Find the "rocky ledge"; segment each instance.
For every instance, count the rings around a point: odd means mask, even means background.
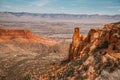
[[[18,30],[8,29],[4,29],[0,28],[0,42],[11,42],[15,41],[16,42],[29,43],[39,43],[51,45],[57,44],[57,42],[55,41],[41,36],[33,34],[30,30]]]
[[[86,54],[92,54],[92,53],[101,49],[102,49],[102,53],[119,53],[120,47],[120,24],[119,22],[117,23],[106,24],[103,28],[104,29],[91,29],[89,32],[87,37],[84,37],[86,36],[80,34],[79,32],[79,28],[75,28],[75,32],[74,33],[73,38],[70,49],[70,54],[69,58],[72,59],[79,58],[77,57],[81,58]]]

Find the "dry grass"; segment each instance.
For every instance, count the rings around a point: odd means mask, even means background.
[[[40,76],[42,74],[48,70],[49,66],[53,65],[53,64],[61,62],[62,60],[66,60],[68,55],[68,53],[69,43],[64,43],[52,46],[45,45],[41,44],[33,43],[35,44],[25,43],[24,44],[20,43],[13,42],[11,43],[0,43],[0,76],[1,74],[0,79],[9,80],[16,80],[14,79],[20,80],[18,79],[23,80],[28,80],[29,78],[30,77],[31,80],[31,78],[34,79],[38,79]],[[29,77],[28,76],[29,75],[30,75]]]

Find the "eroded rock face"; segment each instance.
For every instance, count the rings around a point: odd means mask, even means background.
[[[80,31],[78,27],[77,26],[74,30],[74,33],[72,38],[72,42],[70,46],[70,53],[69,57],[70,61],[72,59],[74,59],[79,55],[78,52],[79,45],[84,41],[85,37],[84,35],[80,35]],[[74,54],[73,55],[73,53],[74,53]]]
[[[28,39],[32,37],[33,36],[31,31],[27,30],[10,30],[0,29],[0,34],[1,38],[4,38],[2,39],[6,38],[11,39],[16,38],[20,38],[18,37],[23,38],[24,38]]]
[[[79,32],[79,28],[75,28],[75,31],[73,36],[73,40],[70,47],[70,51],[69,60],[72,60],[67,63],[66,61],[64,65],[63,63],[59,65],[59,64],[58,63],[57,68],[55,64],[54,69],[49,70],[52,72],[46,72],[50,74],[47,75],[47,77],[49,80],[53,79],[54,80],[90,80],[120,80],[120,44],[120,22],[118,23],[114,23],[105,25],[103,29],[91,29],[88,34],[87,37],[83,38],[83,37]],[[58,67],[59,66],[59,69]]]
[[[12,30],[6,29],[4,29],[0,28],[0,42],[12,42],[10,41],[23,42],[21,43],[26,42],[24,43],[29,42],[35,43],[33,42],[37,43],[41,43],[45,44],[52,45],[56,44],[57,42],[53,40],[40,36],[32,34],[33,33],[29,30],[14,30],[10,29]]]
[[[109,53],[114,52],[116,52],[114,51],[118,52],[120,48],[119,46],[120,42],[120,24],[116,24],[118,23],[114,24],[106,24],[103,29],[91,29],[88,34],[88,36],[83,39],[82,38],[83,35],[79,34],[79,28],[75,28],[75,31],[73,36],[73,40],[71,44],[70,51],[70,59],[74,59],[74,57],[78,57],[82,58],[85,54],[91,54],[91,52],[92,52],[97,48],[107,48],[104,50],[107,50],[105,51]]]
[[[97,79],[99,80],[104,79],[103,76],[103,75],[107,77],[106,79],[110,80],[110,78],[109,77],[113,78],[113,79],[115,80],[116,79],[120,79],[118,75],[115,79],[114,76],[112,74],[116,73],[117,76],[119,73],[120,65],[119,67],[120,61],[119,62],[120,56],[120,44],[119,46],[120,42],[120,22],[117,23],[107,24],[102,28],[104,29],[91,29],[89,32],[87,37],[81,42],[81,40],[78,42],[80,42],[78,48],[77,46],[78,50],[77,48],[78,51],[75,51],[78,53],[72,53],[75,54],[79,54],[77,58],[77,59],[81,59],[79,60],[83,61],[83,65],[80,66],[79,70],[81,70],[81,74],[83,70],[83,74],[80,75],[83,76],[89,76],[85,79],[89,80],[93,80]],[[106,76],[108,73],[109,75],[110,76]],[[106,73],[103,73],[104,71]],[[74,58],[74,55],[73,56]]]

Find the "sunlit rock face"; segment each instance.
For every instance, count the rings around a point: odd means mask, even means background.
[[[1,38],[5,38],[5,37],[9,39],[18,38],[24,38],[28,39],[32,37],[32,32],[28,30],[10,30],[0,29],[0,34]]]
[[[72,38],[72,42],[70,46],[70,52],[69,59],[72,60],[70,59],[74,59],[79,55],[78,51],[78,47],[79,48],[81,47],[78,45],[82,44],[83,40],[84,42],[85,36],[80,34],[80,31],[78,27],[77,26],[74,30],[74,33]]]
[[[55,41],[41,36],[33,34],[30,30],[20,30],[8,29],[4,29],[0,28],[0,42],[11,42],[15,41],[16,42],[20,42],[25,43],[23,42],[27,43],[25,42],[30,43],[28,42],[33,43],[39,43],[51,45],[57,44],[57,42]]]
[[[83,78],[89,80],[100,80],[105,79],[111,80],[112,77],[112,80],[120,79],[120,77],[118,76],[120,73],[119,69],[120,69],[120,51],[120,22],[117,23],[113,23],[104,25],[105,26],[101,29],[91,29],[86,37],[82,40],[81,41],[81,37],[79,33],[79,28],[75,29],[74,35],[73,36],[73,40],[71,44],[70,51],[70,55],[69,59],[72,60],[76,60],[74,61],[80,60],[82,65],[78,65],[81,67],[77,70],[80,71],[78,70],[82,71],[80,72],[81,74],[78,73],[76,77],[75,76],[70,79],[76,80],[77,77],[84,76],[79,79]],[[106,76],[106,78],[102,77],[105,76]],[[72,62],[71,65],[73,65]],[[113,76],[116,75],[116,77]],[[86,78],[83,77],[86,76]],[[85,68],[85,72],[84,70]],[[107,75],[108,74],[110,75]]]
[[[72,41],[70,48],[70,53],[69,58],[72,59],[79,57],[81,58],[86,54],[91,54],[91,52],[93,52],[96,48],[101,47],[101,48],[105,48],[106,52],[110,52],[109,53],[117,51],[119,49],[120,49],[119,45],[120,43],[120,24],[118,23],[113,24],[111,23],[112,24],[107,24],[102,28],[104,29],[91,29],[88,34],[86,38],[85,36],[80,34],[79,28],[75,28]]]
[[[120,80],[120,43],[120,22],[117,23],[106,24],[102,29],[91,29],[86,38],[85,36],[80,34],[80,31],[78,27],[76,28],[75,28],[72,40],[70,47],[69,54],[69,60],[66,60],[69,62],[63,62],[60,64],[51,67],[54,67],[54,69],[52,68],[50,73],[47,72],[42,76],[47,77],[48,80],[85,80]],[[46,75],[48,76],[44,76],[44,75],[48,74]],[[59,65],[59,69],[58,67]]]

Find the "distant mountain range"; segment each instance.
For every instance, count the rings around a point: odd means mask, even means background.
[[[54,20],[52,21],[56,20],[54,21],[58,20],[62,21],[60,20],[69,20],[67,21],[73,20],[77,20],[85,22],[83,21],[91,22],[89,21],[93,21],[97,22],[95,21],[100,22],[111,22],[120,21],[120,14],[116,15],[103,15],[95,14],[91,15],[83,14],[45,14],[47,13],[43,14],[39,13],[34,13],[20,12],[0,12],[0,21],[39,21],[43,20],[47,21],[46,20],[50,21]]]

